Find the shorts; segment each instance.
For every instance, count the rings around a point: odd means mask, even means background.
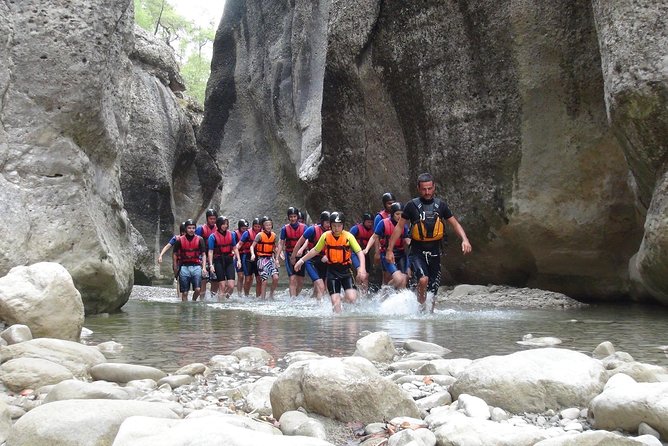
[[[181,265],[179,272],[179,289],[181,293],[187,293],[190,289],[191,284],[193,290],[201,288],[202,278],[202,269],[201,265],[197,264],[193,264],[191,265]]]
[[[326,277],[326,281],[327,289],[330,295],[335,294],[341,294],[342,290],[354,289],[355,287],[350,266],[346,267],[335,267],[330,265],[327,270]]]
[[[249,271],[249,267],[247,264],[247,260],[249,263],[250,259],[250,253],[246,253],[244,254],[240,253],[241,265],[241,267],[236,268],[236,261],[235,264],[235,268],[236,272],[244,275],[244,276],[248,275]]]
[[[408,264],[407,257],[405,252],[394,252],[395,258],[395,263],[390,263],[386,260],[384,252],[380,252],[380,257],[382,269],[391,275],[395,273],[393,272],[399,271],[405,274],[407,270]]]
[[[266,257],[259,257],[256,261],[257,265],[258,273],[262,281],[267,281],[270,277],[275,275],[278,276],[278,270],[275,264],[273,257],[268,256]]]
[[[212,282],[218,282],[230,280],[235,280],[235,261],[234,257],[226,256],[215,258],[214,257],[213,262],[216,278],[215,280],[211,279]]]
[[[327,265],[322,260],[322,256],[316,256],[306,262],[306,271],[313,282],[320,279],[325,279],[327,272]]]
[[[242,269],[246,277],[253,275],[258,275],[256,261],[250,261],[251,255],[250,253],[244,253],[239,255],[241,256]]]
[[[289,277],[293,275],[296,275],[300,277],[305,277],[306,269],[307,268],[302,268],[298,271],[294,271],[294,267],[293,266],[290,262],[291,254],[293,253],[289,252],[284,253],[286,257],[285,264],[285,268],[287,273]],[[302,257],[297,257],[295,261],[297,261]]]
[[[416,281],[425,275],[429,278],[427,290],[436,294],[440,286],[441,272],[441,260],[438,252],[428,251],[419,251],[415,252],[411,251],[409,258],[411,268]]]

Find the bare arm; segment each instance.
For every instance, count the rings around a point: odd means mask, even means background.
[[[458,222],[454,216],[448,218],[447,221],[453,229],[456,234],[461,240],[461,245],[463,254],[467,254],[472,251],[472,247],[461,224]]]
[[[295,258],[302,254],[301,253],[302,249],[301,248],[305,245],[306,241],[306,240],[302,235],[297,242],[292,253],[290,261],[293,265],[297,259]]]
[[[163,255],[173,246],[169,243],[167,243],[162,249],[158,257],[158,263],[162,263],[162,259]]]
[[[393,250],[396,243],[402,235],[404,230],[404,227],[407,222],[407,220],[402,217],[400,217],[388,242],[388,245],[385,254],[385,258],[388,263],[394,263],[394,255]]]
[[[296,262],[294,266],[295,267],[295,271],[299,271],[306,261],[314,257],[320,253],[320,251],[319,251],[314,247],[305,255]]]
[[[365,256],[371,250],[378,241],[379,240],[379,236],[375,233],[374,233],[369,240],[366,247],[364,248],[363,253]]]

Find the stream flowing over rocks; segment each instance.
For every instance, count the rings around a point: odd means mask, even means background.
[[[213,356],[207,363],[188,364],[170,375],[154,367],[107,362],[102,352],[109,350],[108,345],[90,346],[45,337],[0,347],[0,443],[9,446],[45,444],[58,445],[230,445],[361,445],[365,446],[396,445],[585,445],[592,444],[661,446],[668,438],[668,369],[643,363],[655,373],[636,380],[618,369],[634,360],[608,342],[600,344],[592,355],[557,348],[537,348],[502,356],[491,356],[478,359],[447,358],[448,348],[416,339],[394,345],[385,331],[361,335],[354,357],[324,357],[315,352],[295,351],[277,359],[255,346]],[[22,360],[27,362],[13,371],[12,363]],[[379,351],[392,353],[379,360]]]

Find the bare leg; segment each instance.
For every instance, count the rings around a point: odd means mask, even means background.
[[[238,273],[237,282],[237,294],[241,297],[242,293],[245,283],[245,277],[242,271]]]
[[[244,282],[244,293],[245,297],[249,297],[250,289],[252,285],[253,281],[253,274],[246,276]]]
[[[426,295],[428,283],[429,279],[428,276],[422,276],[418,281],[416,292],[417,292],[417,299],[420,304],[424,304],[426,301]]]
[[[196,301],[200,294],[201,288],[196,288],[193,293],[192,300],[195,301]]]
[[[336,313],[341,313],[342,309],[341,302],[341,295],[337,293],[330,295],[333,311]]]
[[[315,297],[319,300],[321,300],[325,292],[325,284],[323,279],[317,279],[317,280],[313,282],[315,294]]]
[[[392,274],[392,278],[388,285],[390,285],[399,290],[406,288],[407,280],[407,276],[403,273],[401,271],[397,270]]]
[[[186,293],[181,293],[181,298],[182,302],[187,302],[188,298],[188,292],[184,292]]]
[[[256,283],[256,297],[263,297],[263,285],[262,287],[263,282],[260,277],[259,275],[255,277]]]
[[[289,277],[289,290],[290,296],[294,298],[298,296],[297,287],[297,280],[298,276],[294,273],[293,275]]]
[[[298,296],[301,292],[303,288],[304,278],[305,277],[300,276],[296,276],[296,292],[295,296]]]
[[[279,278],[277,274],[274,274],[272,277],[272,282],[270,292],[270,296],[268,296],[272,299],[274,298],[274,294],[278,284],[278,280]]]
[[[354,303],[357,299],[357,291],[353,288],[351,288],[344,291],[344,298],[346,302],[350,303]]]

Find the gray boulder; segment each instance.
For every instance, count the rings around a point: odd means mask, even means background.
[[[32,334],[29,327],[25,325],[21,324],[14,324],[4,330],[0,333],[0,337],[7,343],[4,345],[9,345],[18,343],[26,341],[33,339]]]
[[[391,338],[387,332],[376,332],[363,337],[357,341],[354,356],[362,356],[370,361],[390,363],[398,353]]]
[[[0,366],[0,379],[5,386],[9,389],[16,392],[26,389],[34,389],[44,386],[58,383],[64,380],[70,379],[74,376],[69,369],[61,365],[45,359],[31,358],[18,358],[3,362]]]
[[[324,440],[328,438],[323,424],[300,411],[287,411],[282,414],[279,420],[280,428],[281,432],[285,435],[291,436],[298,435],[318,438]]]
[[[636,437],[627,437],[615,432],[610,432],[603,430],[586,432],[574,435],[564,435],[540,441],[533,446],[661,446],[661,442],[655,438],[651,439],[644,435],[644,438]]]
[[[239,359],[239,369],[247,371],[252,370],[269,364],[272,359],[271,355],[261,348],[253,347],[243,347],[236,350],[229,355]]]
[[[42,403],[47,403],[64,400],[85,399],[112,399],[119,400],[130,399],[129,393],[116,384],[103,381],[88,382],[68,379],[57,383],[47,394]]]
[[[346,422],[351,421],[360,421],[368,423],[397,416],[420,417],[420,412],[411,397],[390,380],[381,376],[373,365],[367,359],[357,357],[327,358],[293,363],[277,378],[271,390],[270,398],[274,417],[279,418],[285,412],[303,407],[307,411]]]
[[[135,380],[151,379],[157,381],[167,376],[165,372],[153,367],[132,364],[116,363],[104,363],[93,366],[90,370],[91,377],[96,380],[101,380],[119,383],[126,383]]]
[[[8,274],[0,279],[0,318],[9,324],[23,324],[29,327],[34,337],[45,337],[72,340],[78,340],[84,320],[84,305],[68,271],[61,265],[49,262],[42,262],[27,266],[19,266],[11,269]]]

